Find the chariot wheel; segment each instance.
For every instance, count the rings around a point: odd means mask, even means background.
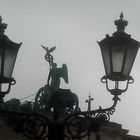
[[[45,87],[43,87],[39,89],[36,95],[35,99],[34,108],[37,109],[42,109],[46,107],[47,98],[46,100],[47,97],[45,96],[47,96],[45,92]]]

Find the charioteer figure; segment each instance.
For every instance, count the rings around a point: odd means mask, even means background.
[[[66,84],[67,83],[68,85],[68,72],[66,64],[63,64],[61,68],[58,68],[56,63],[53,63],[50,69],[49,76],[48,75],[47,85],[49,85],[53,91],[57,91],[59,89],[60,85],[60,78],[63,78]]]
[[[54,51],[56,47],[53,47],[49,49],[47,46],[47,48],[43,46],[42,46],[46,51],[45,60],[49,63],[50,69],[49,75],[48,76],[47,85],[50,86],[53,91],[57,91],[59,89],[60,85],[60,78],[63,78],[66,84],[67,83],[68,85],[68,71],[67,66],[66,64],[62,64],[62,67],[60,68],[58,68],[56,63],[53,62],[53,59],[54,61],[52,54],[51,56],[51,52],[52,52]]]

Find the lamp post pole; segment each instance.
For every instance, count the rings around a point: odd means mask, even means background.
[[[0,110],[3,103],[4,103],[4,98],[3,100],[4,96],[0,94]],[[2,85],[0,83],[0,92],[2,89]]]

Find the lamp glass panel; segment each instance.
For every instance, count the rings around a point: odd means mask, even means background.
[[[112,66],[113,72],[118,73],[119,73],[123,70],[122,69],[124,59],[125,51],[125,46],[121,45],[113,45],[115,46],[111,46],[111,50],[112,60]]]
[[[14,47],[10,45],[7,45],[5,48],[5,53],[4,68],[4,76],[8,78],[11,78],[12,74],[16,59],[18,50],[18,47],[14,46]]]
[[[126,60],[124,66],[124,72],[123,70],[124,75],[129,76],[130,73],[135,59],[136,55],[138,51],[139,47],[135,45],[134,47],[134,45],[129,43],[127,47],[126,59],[125,57]]]
[[[108,44],[101,46],[101,50],[104,64],[106,75],[109,75],[111,72],[110,59],[110,55],[109,51],[110,53]]]

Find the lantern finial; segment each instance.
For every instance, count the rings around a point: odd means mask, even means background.
[[[121,11],[120,18],[122,20],[124,16],[123,17],[123,13]]]
[[[123,19],[123,17],[124,17],[122,12],[121,11],[120,18],[120,19],[114,21],[114,22],[117,27],[117,32],[124,32],[125,26],[127,26],[128,22],[128,21]]]
[[[6,23],[2,23],[2,17],[0,15],[0,35],[4,35],[4,32],[8,25]]]

